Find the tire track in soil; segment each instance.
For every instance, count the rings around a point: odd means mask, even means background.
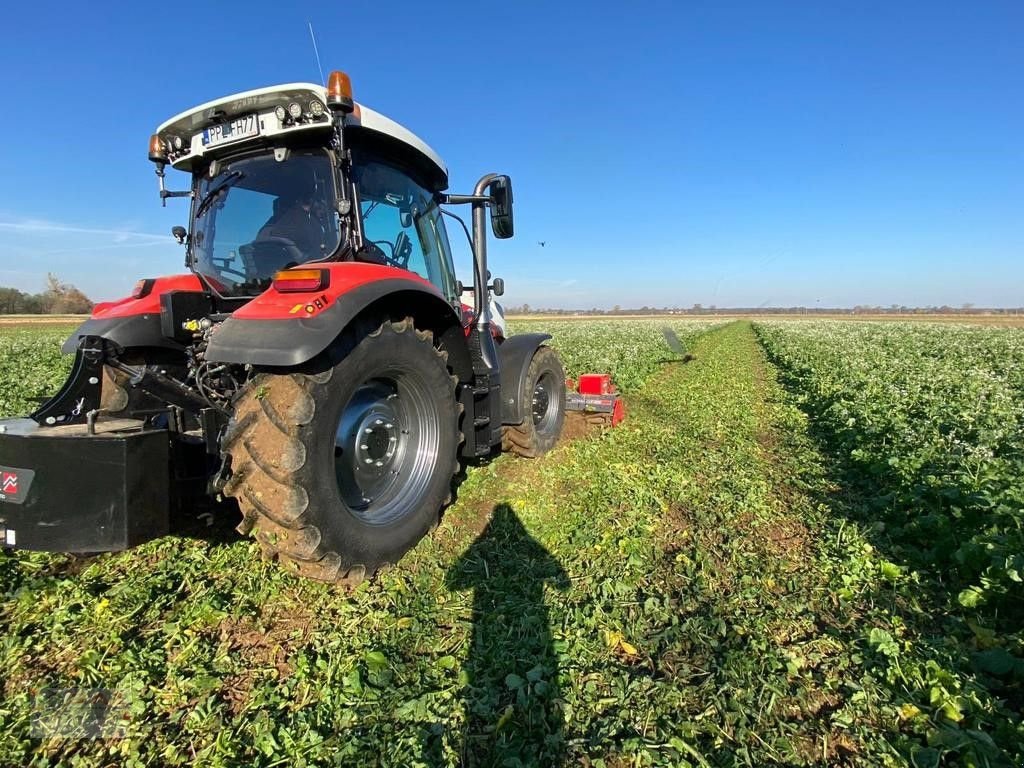
[[[747,684],[758,699],[747,704],[738,691],[731,707],[741,706],[754,712],[746,738],[772,750],[761,735],[779,729],[800,731],[787,734],[794,752],[801,760],[843,763],[860,751],[855,741],[832,725],[830,716],[845,704],[835,684],[840,647],[829,637],[830,627],[845,623],[832,613],[827,568],[822,565],[814,522],[821,517],[813,500],[798,485],[806,465],[820,459],[805,440],[800,415],[785,403],[776,375],[748,323],[735,323],[699,338],[693,349],[696,359],[685,367],[669,369],[652,381],[642,392],[644,405],[670,421],[686,421],[678,435],[692,464],[690,476],[681,480],[676,499],[655,533],[664,553],[658,575],[667,592],[686,596],[696,604],[682,609],[685,616],[698,616],[704,612],[722,617],[727,635],[736,634],[730,654],[743,655],[743,648],[762,646],[798,669],[802,678],[784,695],[771,694],[769,709],[753,682]],[[693,660],[665,642],[661,669],[670,676]],[[716,691],[728,691],[737,684],[722,660],[722,667],[709,672]],[[723,710],[722,731],[738,749],[751,746],[730,726]],[[679,564],[696,564],[687,570]]]

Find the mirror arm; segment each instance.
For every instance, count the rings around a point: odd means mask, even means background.
[[[498,175],[493,173],[482,176],[476,185],[472,197],[472,223],[474,254],[474,308],[476,315],[476,325],[479,330],[489,327],[491,319],[488,299],[487,284],[488,275],[487,264],[487,246],[486,233],[487,216],[486,209],[492,198],[485,191]]]
[[[489,203],[493,200],[490,195],[464,195],[442,194],[438,196],[438,202],[442,204],[448,204],[453,205],[479,203]]]
[[[160,162],[156,164],[156,174],[158,178],[159,190],[159,195],[162,202],[162,206],[166,207],[166,198],[192,197],[192,191],[170,191],[165,188],[165,163]]]
[[[472,196],[450,196],[456,201],[467,198],[472,208],[472,222],[474,265],[474,306],[475,320],[472,332],[471,347],[475,350],[473,366],[475,374],[488,377],[494,386],[498,383],[494,377],[500,376],[500,362],[498,358],[497,347],[491,331],[491,315],[488,298],[487,242],[486,241],[487,210],[492,198],[486,194],[488,187],[497,176],[493,174],[487,174],[477,182]]]

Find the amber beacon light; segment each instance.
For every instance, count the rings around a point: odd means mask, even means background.
[[[149,146],[149,160],[155,163],[166,163],[167,159],[167,151],[164,143],[158,134],[154,134],[150,137]]]
[[[353,111],[354,107],[351,80],[345,72],[335,70],[330,73],[327,86],[327,103],[330,108],[339,110],[347,113]]]

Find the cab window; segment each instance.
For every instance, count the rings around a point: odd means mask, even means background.
[[[266,290],[277,270],[331,256],[339,246],[341,237],[332,205],[335,197],[332,162],[325,151],[295,151],[285,162],[278,162],[271,153],[224,162],[216,177],[203,176],[197,183],[192,229],[191,260],[197,271],[222,296],[255,296]]]
[[[455,283],[447,236],[439,208],[431,193],[399,168],[374,159],[366,159],[354,167],[353,176],[358,192],[364,237],[378,248],[387,264],[412,271],[432,282],[452,302],[455,298]]]

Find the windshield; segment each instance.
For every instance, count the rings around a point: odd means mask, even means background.
[[[288,159],[278,162],[271,153],[224,163],[216,177],[204,176],[199,183],[192,233],[192,257],[195,268],[222,296],[256,295],[267,289],[274,274],[281,269],[330,256],[340,243],[337,218],[333,212],[335,193],[330,159],[323,150],[311,151],[292,151]]]

